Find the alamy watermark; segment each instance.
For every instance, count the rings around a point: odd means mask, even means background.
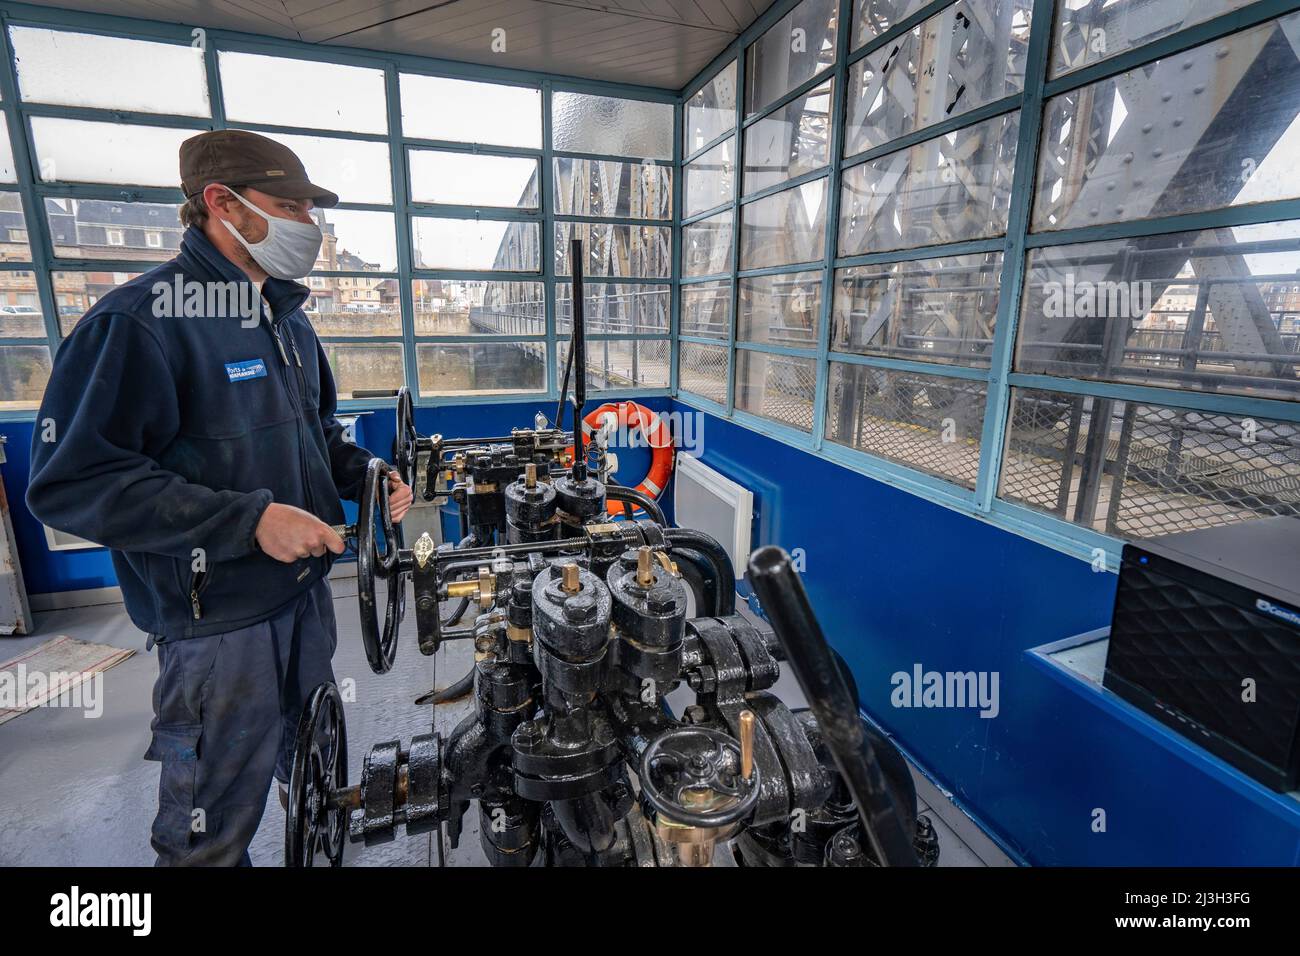
[[[85,718],[99,718],[103,712],[103,672],[87,673],[76,671],[52,671],[28,670],[24,663],[19,663],[11,670],[0,671],[0,708],[23,711],[39,707],[81,709]]]
[[[609,448],[658,448],[675,446],[678,452],[698,457],[704,451],[704,425],[706,416],[702,412],[674,410],[652,413],[652,420],[647,427],[632,423],[632,416],[606,412],[595,427],[583,426],[588,435],[596,436],[599,431],[601,440]]]
[[[1068,318],[1121,318],[1136,323],[1144,319],[1154,304],[1152,282],[1144,280],[1096,281],[1076,280],[1073,273],[1066,273],[1064,281],[1049,280],[1042,283],[1044,295],[1043,308],[1044,316],[1051,319]]]
[[[1000,672],[978,671],[952,672],[926,671],[921,663],[915,663],[911,671],[896,671],[891,677],[891,705],[897,708],[936,708],[955,709],[978,708],[980,717],[986,719],[996,718],[1000,711]]]
[[[199,281],[186,278],[178,272],[170,282],[164,279],[155,280],[151,290],[153,294],[152,314],[159,318],[239,318],[244,328],[255,328],[261,320],[262,300],[258,289],[249,282],[229,280]]]
[[[148,936],[151,931],[151,894],[147,892],[99,893],[82,891],[74,884],[67,893],[56,893],[50,899],[51,910],[49,920],[51,926],[58,928],[98,927],[112,927],[129,928],[134,936]]]

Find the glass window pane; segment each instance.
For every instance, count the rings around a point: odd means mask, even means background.
[[[432,269],[460,269],[535,272],[540,271],[540,232],[539,223],[482,219],[455,219],[424,217],[413,217],[414,267]]]
[[[930,362],[988,367],[998,305],[1003,254],[986,253],[873,266],[858,266],[836,271],[831,349],[838,351]]]
[[[332,343],[326,341],[323,345],[336,385],[339,400],[352,399],[354,390],[394,390],[404,385],[403,349],[400,343],[382,344]]]
[[[179,189],[180,181],[178,159],[180,143],[201,130],[96,122],[55,117],[33,116],[31,122],[40,178],[44,182],[85,182],[170,187]]]
[[[587,365],[586,384],[588,389],[602,390],[613,387],[626,387],[630,383],[634,351],[630,340],[597,340],[599,347],[593,342],[587,342]],[[569,342],[559,341],[557,345],[556,383],[562,383],[569,352]],[[612,355],[616,369],[621,371],[616,385],[611,385],[606,370]],[[574,377],[570,374],[570,383]]]
[[[729,280],[685,285],[681,287],[680,334],[725,339],[729,337],[731,322],[731,284]]]
[[[827,393],[826,438],[832,442],[885,458],[954,482],[973,489],[978,478],[980,443],[988,389],[984,382],[830,362]]]
[[[400,336],[402,332],[399,288],[397,278],[377,276],[324,276],[314,274],[301,281],[312,291],[303,308],[319,336]]]
[[[1294,159],[1300,149],[1300,123],[1296,123],[1300,98],[1300,62],[1288,38],[1300,34],[1300,13],[1192,49],[1114,77],[1050,99],[1046,106],[1033,220],[1035,230],[1049,230],[1186,213],[1300,196],[1300,177],[1296,177]]]
[[[244,122],[378,134],[387,133],[387,110],[384,75],[381,70],[341,64],[221,50],[218,55],[226,117],[230,122]]]
[[[17,183],[17,178],[11,140],[8,131],[7,114],[0,113],[0,182],[9,183]]]
[[[0,338],[45,338],[47,334],[45,329],[42,308],[39,297],[36,272],[28,270],[0,271]]]
[[[925,141],[914,146],[846,169],[842,178],[840,254],[845,256],[996,236],[1006,231],[1013,173],[1019,110]]]
[[[804,0],[747,48],[745,78],[746,85],[745,106],[747,115],[753,115],[832,64],[835,56],[838,0]]]
[[[682,232],[682,272],[687,276],[717,275],[730,272],[732,267],[733,213],[729,210],[683,227]]]
[[[811,432],[816,379],[815,359],[804,358],[737,349],[736,357],[735,405],[739,409],[786,424],[805,432]]]
[[[338,194],[341,201],[355,203],[391,204],[393,200],[389,145],[380,142],[258,131],[262,135],[288,146],[299,157],[313,182]]]
[[[671,217],[672,194],[672,168],[666,165],[556,157],[554,162],[554,212],[564,215],[653,219],[667,219]]]
[[[403,133],[407,137],[514,147],[540,149],[542,145],[541,92],[536,89],[413,74],[401,73],[400,80]]]
[[[636,344],[637,365],[636,376],[636,386],[648,388],[667,388],[670,382],[671,368],[671,343],[665,339],[654,339],[650,340],[639,340]]]
[[[684,167],[685,215],[691,216],[730,202],[734,198],[735,178],[734,138],[729,138],[692,161]]]
[[[854,32],[851,46],[854,50],[870,40],[881,35],[924,7],[931,0],[854,0]]]
[[[26,102],[192,116],[209,116],[208,94],[203,50],[197,46],[15,26],[10,31],[21,98]]]
[[[1029,256],[1018,338],[1016,368],[1022,371],[1119,382],[1231,392],[1285,399],[1300,398],[1300,221],[1034,249]]]
[[[16,192],[0,192],[0,261],[31,261],[30,239],[20,194]]]
[[[653,284],[620,284],[592,282],[584,284],[584,319],[586,331],[592,333],[634,333],[667,332],[669,328],[670,308],[669,286]],[[571,331],[572,309],[572,284],[568,282],[556,282],[556,315],[557,331],[566,334]]]
[[[571,92],[556,91],[552,96],[552,141],[554,149],[562,151],[669,160],[673,159],[673,106],[666,104]]]
[[[408,149],[411,199],[416,202],[462,205],[536,209],[538,205],[538,160],[527,157],[509,157],[447,151]]]
[[[52,277],[60,331],[66,337],[84,314],[104,296],[120,286],[139,277],[143,273],[135,272],[89,272],[55,271]],[[27,278],[17,297],[38,310],[37,315],[39,320],[39,305],[33,278]],[[25,336],[45,334],[43,327],[37,332],[7,333]],[[9,302],[14,303],[14,294],[10,291]],[[38,321],[28,328],[34,328],[42,324]]]
[[[442,279],[416,279],[412,283],[416,335],[544,335],[546,330],[543,283],[488,280],[465,281]]]
[[[852,155],[1022,91],[1029,38],[1032,0],[962,0],[924,21],[895,42],[879,48],[849,68],[848,122],[845,133],[844,155]]]
[[[669,340],[596,339],[587,342],[587,384],[589,389],[601,390],[666,387],[668,382]],[[557,344],[557,381],[562,380],[564,365],[567,360],[569,343],[565,341]]]
[[[1117,537],[1140,538],[1279,515],[1300,516],[1300,443],[1295,424],[1255,416],[1248,423],[1240,417],[1048,391],[1014,388],[999,496]],[[1083,463],[1097,454],[1103,460],[1086,469]]]
[[[687,156],[735,127],[737,65],[734,59],[685,103],[685,117],[686,131],[684,147]]]
[[[171,258],[179,249],[184,230],[179,221],[179,206],[175,204],[92,199],[88,200],[48,197],[43,200],[55,257],[162,262]]]
[[[393,214],[385,212],[329,208],[314,209],[312,214],[321,228],[324,238],[316,266],[316,271],[346,271],[391,272],[397,269],[395,222]]]
[[[1056,76],[1150,42],[1233,10],[1248,6],[1253,0],[1071,0],[1059,3],[1052,49],[1051,72]]]
[[[679,387],[721,405],[726,405],[728,361],[726,347],[708,345],[690,342],[679,342]]]
[[[741,341],[807,348],[816,346],[818,341],[818,319],[821,307],[822,271],[805,271],[788,274],[744,278],[740,280],[737,337]]]
[[[811,261],[823,258],[825,251],[825,228],[827,181],[824,177],[743,205],[741,209],[742,224],[740,257],[742,270]]]
[[[467,344],[417,344],[417,359],[420,383],[420,394],[426,396],[440,396],[546,391],[545,367],[546,343],[526,342]]]
[[[744,193],[749,194],[825,166],[829,161],[830,115],[832,82],[828,81],[748,127],[745,133],[745,164],[743,185]]]
[[[575,237],[582,240],[585,255],[584,276],[668,278],[671,273],[671,231],[665,226],[625,225],[565,222],[555,224],[555,255],[557,276],[570,274],[569,257],[570,240]]]
[[[5,345],[0,347],[0,409],[9,410],[34,409],[38,407],[51,371],[50,350],[45,346],[27,346]]]

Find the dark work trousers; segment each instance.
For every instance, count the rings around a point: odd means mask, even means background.
[[[222,634],[156,643],[160,672],[153,691],[153,738],[145,759],[161,761],[159,804],[150,839],[160,866],[249,865],[247,849],[261,821],[273,776],[286,785],[298,722],[308,697],[320,683],[334,680],[331,659],[338,639],[329,582],[323,579],[267,621]]]

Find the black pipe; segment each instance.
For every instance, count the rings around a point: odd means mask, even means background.
[[[575,237],[571,239],[569,259],[571,277],[572,333],[570,353],[573,358],[576,375],[573,380],[574,395],[573,408],[575,458],[572,467],[572,478],[581,483],[587,476],[585,436],[583,426],[583,410],[586,394],[586,361],[584,303],[583,246],[581,240]]]
[[[453,684],[417,698],[415,702],[418,705],[431,704],[435,706],[461,699],[470,693],[473,689],[476,666],[472,665],[467,674]]]
[[[723,616],[735,613],[736,584],[734,571],[729,557],[722,545],[709,535],[693,529],[667,528],[663,530],[665,539],[671,548],[682,547],[698,551],[712,567],[717,584],[716,615]]]
[[[611,481],[606,486],[606,496],[608,500],[618,501],[632,504],[642,508],[650,519],[662,526],[666,526],[667,522],[662,509],[658,502],[647,494],[633,488],[617,484]]]
[[[565,405],[574,359],[574,352],[571,346],[566,359],[559,396],[555,420],[555,427],[562,431],[565,414]]]
[[[681,547],[674,547],[671,552],[682,578],[695,596],[696,607],[695,617],[719,616],[720,612],[718,608],[719,592],[717,579],[714,573],[713,563],[697,550]]]
[[[443,623],[443,627],[451,627],[457,625],[468,609],[470,601],[468,597],[462,597],[458,605],[449,617]]]
[[[786,652],[787,659],[817,719],[821,733],[856,804],[862,823],[862,832],[878,860],[889,866],[915,866],[919,864],[912,846],[912,835],[905,831],[903,816],[887,786],[878,755],[864,730],[857,702],[851,695],[839,663],[824,636],[802,584],[786,552],[775,546],[763,546],[750,557],[747,578],[756,592],[771,625]]]

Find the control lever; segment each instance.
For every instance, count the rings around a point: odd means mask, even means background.
[[[878,757],[864,729],[858,706],[845,681],[837,661],[812,610],[804,586],[794,570],[789,555],[777,546],[764,546],[750,556],[748,580],[753,587],[818,722],[823,737],[853,797],[862,823],[863,833],[878,859],[888,866],[918,866],[918,861],[900,812],[887,787]]]

